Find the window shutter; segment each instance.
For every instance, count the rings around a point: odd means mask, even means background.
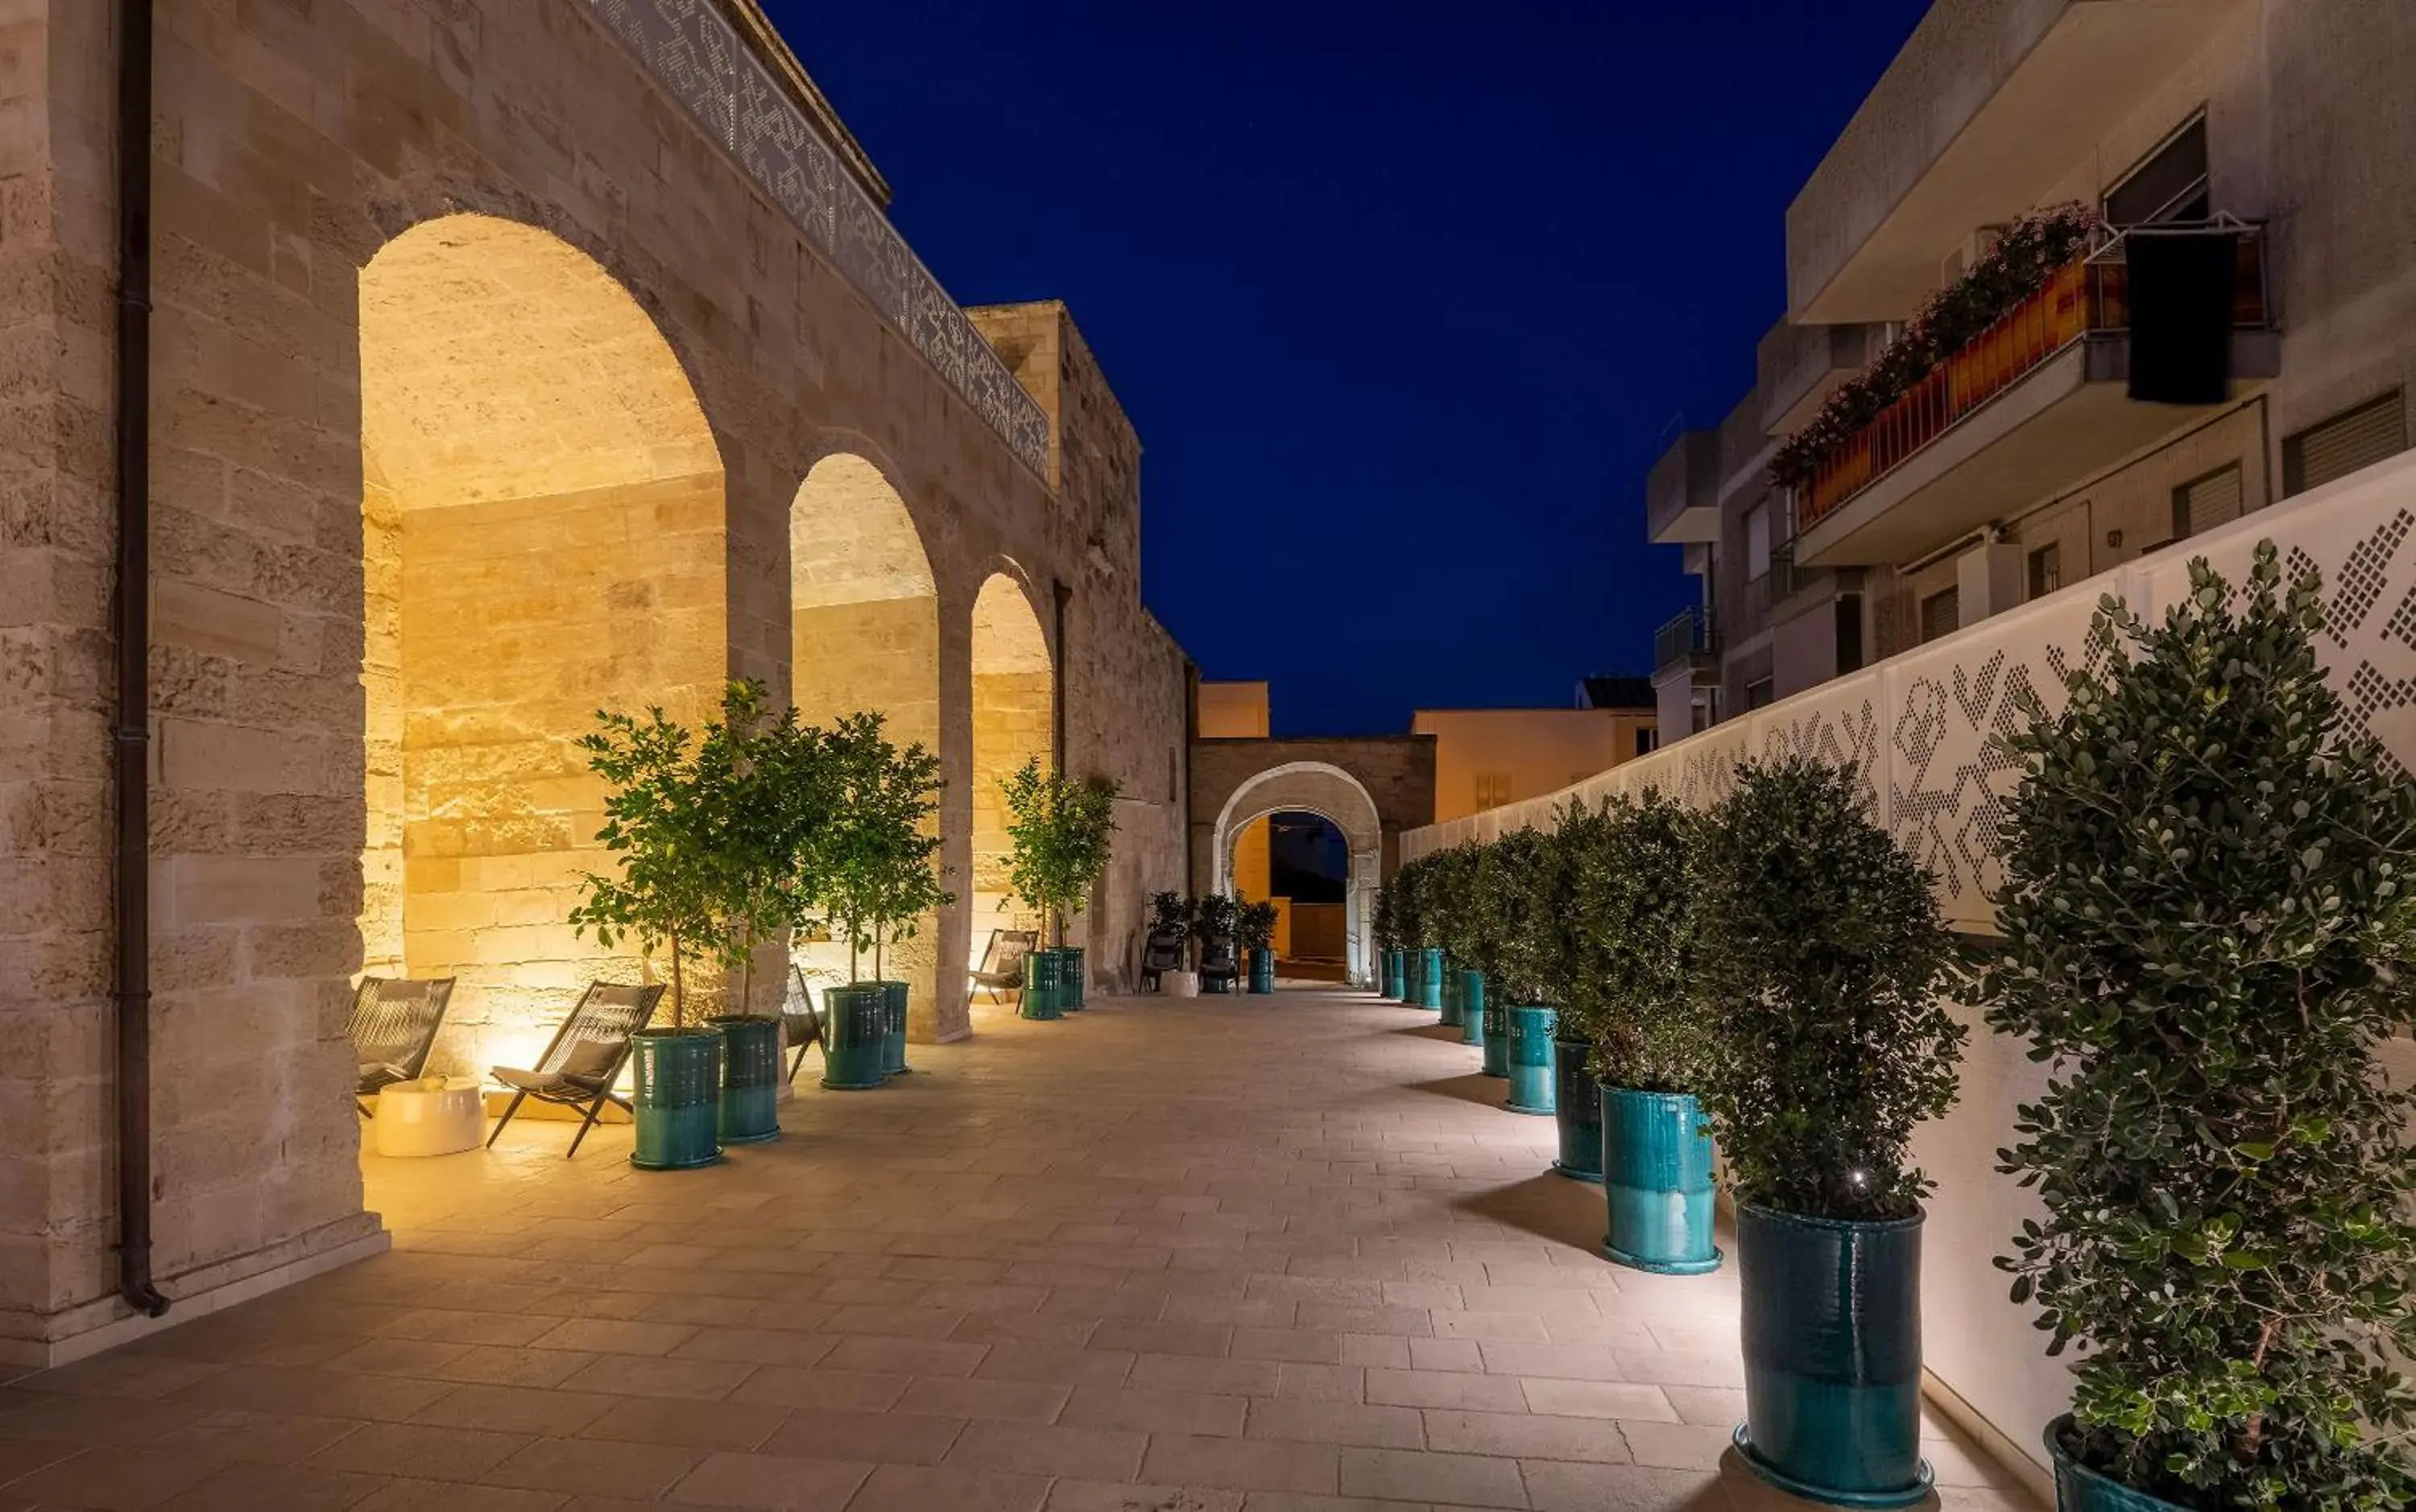
[[[2175,490],[2175,532],[2177,536],[2195,536],[2236,519],[2242,515],[2242,479],[2241,468],[2237,464]]]
[[[1945,590],[1923,600],[1920,606],[1921,639],[1925,643],[1953,633],[1959,628],[1959,587]]]
[[[2382,397],[2311,427],[2286,441],[2284,449],[2285,492],[2293,496],[2333,482],[2406,450],[2408,445],[2403,393],[2397,389]]]

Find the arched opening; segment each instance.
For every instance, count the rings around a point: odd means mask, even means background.
[[[1369,928],[1382,863],[1382,822],[1372,798],[1357,779],[1338,767],[1320,762],[1292,762],[1259,773],[1238,786],[1217,817],[1211,838],[1212,886],[1230,894],[1238,889],[1252,898],[1286,896],[1284,890],[1313,893],[1330,912],[1305,915],[1300,898],[1279,904],[1278,956],[1306,967],[1294,975],[1319,976],[1330,951],[1336,973],[1352,981],[1366,981],[1372,965]]]
[[[429,1070],[482,1071],[491,1064],[528,1065],[585,981],[633,968],[566,922],[583,871],[601,868],[602,789],[575,744],[600,708],[657,704],[687,720],[712,707],[728,668],[724,476],[713,436],[677,357],[630,294],[586,255],[534,227],[463,214],[421,224],[383,247],[359,277],[366,637],[363,655],[369,829],[363,856],[365,969],[373,974],[459,979]]]
[[[999,571],[985,580],[974,604],[972,638],[972,846],[971,949],[977,961],[993,928],[1040,928],[1041,921],[1023,912],[1010,896],[1006,867],[1011,849],[1007,814],[1000,789],[1000,781],[1035,757],[1045,768],[1053,764],[1054,677],[1047,638],[1025,586],[1015,576]]]
[[[840,452],[814,466],[795,495],[790,520],[793,702],[806,723],[825,725],[860,710],[884,713],[888,737],[900,747],[917,741],[935,753],[939,750],[939,624],[935,580],[915,523],[905,503],[878,467],[861,457]],[[912,939],[883,951],[882,974],[909,983],[910,1026],[918,1039],[930,1038],[935,1018],[936,918],[924,920]],[[794,950],[810,981],[846,981],[849,955],[843,943],[799,942]]]

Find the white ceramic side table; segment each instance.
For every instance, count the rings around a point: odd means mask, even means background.
[[[388,1157],[419,1157],[446,1155],[477,1148],[484,1139],[485,1115],[480,1081],[467,1076],[431,1079],[391,1085],[379,1091],[373,1124],[376,1153]]]

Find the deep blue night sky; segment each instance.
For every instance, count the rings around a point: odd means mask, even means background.
[[[1753,344],[1782,311],[1784,208],[1925,7],[1926,0],[1696,0],[1689,5],[1336,3],[1224,7],[924,0],[843,7],[769,0],[766,8],[896,189],[893,218],[950,292],[965,304],[1065,298],[1143,440],[1144,597],[1210,678],[1268,678],[1277,734],[1402,731],[1413,706],[1565,705],[1583,673],[1649,670],[1651,629],[1687,600],[1675,551],[1644,542],[1641,481],[1675,420],[1714,425],[1751,384]]]

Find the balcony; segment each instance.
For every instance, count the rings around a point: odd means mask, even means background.
[[[1665,545],[1713,542],[1719,534],[1720,434],[1713,429],[1684,430],[1656,463],[1647,480],[1648,535],[1653,542]]]
[[[2057,196],[2059,186],[2124,127],[2126,117],[2252,7],[2240,0],[1936,0],[1788,211],[1789,318],[1811,325],[1906,320],[1939,278],[1941,258],[1979,227],[2001,223]]]
[[[1667,681],[1667,676],[1683,666],[1700,670],[1713,663],[1715,652],[1714,638],[1709,617],[1701,608],[1688,608],[1665,622],[1655,633],[1655,681]]]
[[[1805,566],[1875,564],[1904,561],[2001,517],[2152,445],[2188,421],[2194,412],[2132,400],[2127,397],[2129,317],[2124,237],[2117,233],[2050,277],[2046,284],[1927,374],[1861,430],[1829,453],[1795,497],[1799,562]],[[2279,341],[2271,322],[2263,230],[2226,221],[2241,237],[2232,310],[2234,396],[2279,373]]]

